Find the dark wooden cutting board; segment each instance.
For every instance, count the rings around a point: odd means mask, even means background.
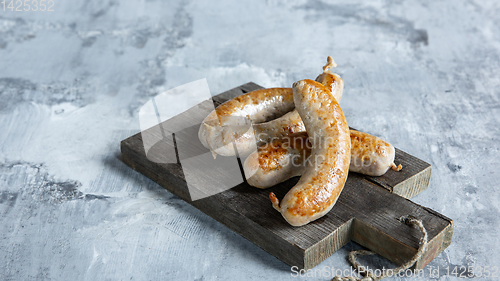
[[[201,199],[192,201],[187,186],[184,173],[177,154],[171,164],[161,164],[150,161],[146,156],[142,135],[138,133],[120,142],[123,162],[153,180],[166,189],[291,266],[296,266],[301,269],[309,269],[319,264],[348,242],[353,240],[397,264],[401,264],[408,260],[417,252],[421,235],[418,229],[400,222],[399,217],[412,216],[423,221],[429,236],[429,244],[425,253],[414,267],[419,269],[424,267],[451,243],[453,228],[452,220],[430,209],[414,203],[408,199],[428,188],[431,173],[431,165],[396,148],[395,163],[404,165],[400,172],[390,170],[382,177],[372,177],[350,172],[343,191],[337,203],[329,213],[320,219],[301,227],[291,227],[272,206],[268,196],[272,190],[280,200],[299,179],[294,178],[269,189],[263,190],[254,188],[243,182],[226,191]],[[213,110],[213,104],[218,105],[231,98],[262,87],[253,83],[249,83],[218,95],[162,123],[162,127],[175,134],[171,144],[177,153],[177,143],[198,141],[197,131],[198,125],[175,135],[177,128],[183,127],[181,123],[198,124]],[[211,180],[217,181],[218,177],[236,176],[222,171]],[[151,130],[150,134],[157,134],[158,130]]]

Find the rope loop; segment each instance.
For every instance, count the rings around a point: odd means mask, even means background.
[[[349,255],[349,261],[354,268],[361,274],[365,276],[364,278],[360,279],[356,277],[352,276],[343,277],[335,276],[331,281],[377,281],[383,279],[387,277],[396,275],[414,265],[416,261],[420,259],[426,250],[428,242],[428,234],[424,226],[422,221],[415,218],[411,216],[406,216],[398,219],[403,223],[410,225],[416,225],[422,233],[422,237],[420,241],[420,245],[418,251],[412,259],[398,267],[392,270],[385,271],[382,275],[378,276],[369,271],[356,260],[356,256],[372,255],[377,254],[373,252],[366,250],[361,250],[351,251]]]

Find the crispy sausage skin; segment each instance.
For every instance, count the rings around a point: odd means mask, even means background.
[[[392,145],[379,138],[366,133],[353,130],[350,131],[351,147],[351,158],[350,171],[356,172],[372,176],[380,176],[386,173],[389,168],[391,168],[396,171],[401,170],[402,166],[401,164],[397,166],[394,164],[395,150]]]
[[[248,184],[262,189],[271,187],[290,178],[302,175],[306,167],[311,164],[309,157],[311,153],[312,146],[309,141],[307,132],[301,132],[280,138],[274,139],[265,145],[260,147],[245,160],[244,165],[244,170],[246,175],[252,175],[246,179]],[[400,164],[397,168],[394,163],[395,151],[394,147],[390,144],[379,138],[366,133],[354,130],[350,130],[351,148],[351,157],[349,171],[372,176],[379,176],[384,175],[391,166],[394,171],[402,168]]]
[[[293,226],[302,226],[323,216],[330,211],[336,202],[343,188],[347,178],[350,161],[351,142],[349,135],[349,129],[343,113],[337,101],[326,87],[320,83],[312,80],[307,79],[293,83],[293,97],[296,108],[306,127],[312,147],[311,156],[311,165],[308,165],[298,183],[285,195],[280,204],[273,192],[269,195],[275,209],[281,212],[286,221]]]
[[[260,147],[245,160],[243,167],[249,185],[260,188],[268,188],[295,176],[299,176],[303,174],[307,165],[306,160],[310,157],[312,145],[308,140],[308,136],[306,132],[301,132],[289,135],[282,138],[274,139],[270,142]]]
[[[202,144],[216,153],[225,156],[231,156],[236,155],[233,144],[235,145],[238,153],[242,155],[255,151],[256,147],[264,144],[274,139],[306,130],[297,112],[293,110],[295,106],[293,100],[293,93],[291,88],[270,88],[256,90],[234,98],[222,104],[205,118],[200,127],[198,136]],[[340,76],[331,72],[329,68],[335,65],[332,58],[328,56],[328,62],[323,68],[323,72],[315,80],[326,86],[336,98],[337,102],[341,100],[343,89],[343,81]]]

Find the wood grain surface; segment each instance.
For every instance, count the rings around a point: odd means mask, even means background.
[[[349,241],[354,241],[398,264],[402,264],[415,254],[419,246],[420,234],[417,228],[400,223],[400,217],[411,216],[422,220],[429,234],[429,245],[425,254],[416,264],[414,268],[422,268],[438,255],[450,244],[453,231],[453,221],[437,212],[414,203],[408,199],[428,188],[431,172],[431,165],[396,148],[395,163],[403,165],[403,169],[398,172],[391,170],[381,177],[372,177],[350,172],[344,189],[337,203],[329,213],[320,219],[301,227],[292,227],[273,209],[268,197],[269,192],[274,192],[280,200],[298,180],[298,176],[264,191],[254,188],[243,182],[226,191],[198,200],[192,201],[186,182],[184,173],[179,160],[191,155],[180,155],[178,148],[180,143],[187,143],[194,149],[184,153],[200,154],[210,152],[199,144],[197,133],[199,124],[183,129],[184,122],[200,124],[201,120],[213,109],[212,102],[217,105],[228,99],[262,87],[253,83],[248,83],[214,97],[212,101],[206,101],[161,124],[167,135],[159,135],[160,130],[153,128],[129,137],[121,142],[121,152],[124,163],[153,180],[171,192],[291,266],[307,269],[312,268],[331,255]],[[153,136],[175,149],[176,154],[153,162],[148,159],[144,150],[143,136]],[[209,179],[216,182],[219,178],[228,177],[239,178],[233,171],[219,170],[220,174],[213,173]]]

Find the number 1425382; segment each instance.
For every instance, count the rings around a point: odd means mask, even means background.
[[[24,12],[31,11],[40,11],[44,12],[46,11],[50,12],[54,11],[54,4],[55,4],[53,0],[13,0],[7,1],[9,0],[4,0],[0,2],[2,10],[5,11],[21,12],[26,11]]]

